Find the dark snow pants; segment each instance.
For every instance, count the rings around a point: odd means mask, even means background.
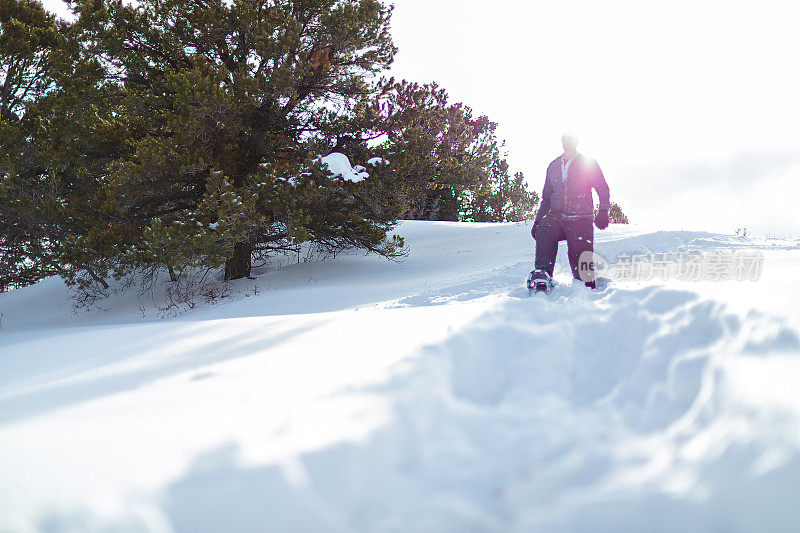
[[[581,269],[579,263],[579,258],[584,251],[593,251],[593,220],[564,220],[556,213],[547,213],[539,222],[535,229],[536,252],[535,261],[535,268],[543,270],[552,276],[558,249],[558,242],[566,239],[568,248],[568,257],[572,272],[574,278],[587,282],[594,282],[593,267],[591,263]]]

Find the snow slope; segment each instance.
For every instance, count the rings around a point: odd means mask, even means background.
[[[131,291],[110,298],[93,311],[74,311],[62,283],[54,278],[0,297],[0,531],[788,531],[800,529],[800,307],[800,242],[753,241],[700,232],[643,232],[619,226],[598,234],[598,251],[608,257],[624,251],[759,250],[766,258],[759,282],[615,281],[599,292],[570,284],[564,249],[560,250],[555,293],[530,297],[522,287],[534,253],[528,224],[476,224],[405,222],[398,227],[411,251],[402,263],[354,253],[325,261],[265,267],[256,280],[235,281],[230,297],[165,320]]]

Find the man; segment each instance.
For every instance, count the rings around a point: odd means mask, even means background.
[[[559,241],[566,240],[568,247],[568,257],[574,278],[585,282],[587,287],[596,288],[592,264],[579,265],[579,259],[584,252],[593,252],[593,220],[598,229],[604,229],[609,225],[610,192],[601,170],[595,161],[577,152],[577,137],[565,133],[562,137],[563,154],[550,163],[548,168],[540,206],[532,230],[532,235],[536,242],[535,270],[531,274],[528,284],[531,288],[531,280],[543,280],[552,288],[552,278]],[[593,211],[592,188],[599,196],[599,209],[595,217]]]

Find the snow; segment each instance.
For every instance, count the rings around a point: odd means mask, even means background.
[[[786,531],[800,528],[800,387],[799,242],[749,239],[702,232],[646,232],[618,225],[597,234],[597,250],[606,257],[630,251],[744,250],[764,253],[763,273],[759,282],[615,281],[598,292],[570,282],[564,247],[560,249],[554,294],[529,297],[522,287],[534,252],[527,223],[487,224],[404,222],[395,231],[404,236],[410,253],[402,263],[356,253],[330,260],[264,267],[257,279],[232,282],[232,296],[165,320],[132,290],[111,297],[94,310],[74,310],[62,282],[54,278],[0,297],[0,531],[336,531]]]
[[[352,167],[348,157],[344,154],[335,152],[321,158],[321,162],[328,167],[329,171],[335,176],[341,176],[344,180],[354,182],[359,182],[369,177],[369,175],[364,167],[359,165]]]
[[[370,158],[367,162],[367,164],[375,166],[381,164],[388,164],[388,161],[380,157],[372,157],[374,158]]]

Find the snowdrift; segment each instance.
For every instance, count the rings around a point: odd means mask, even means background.
[[[554,294],[529,297],[523,286],[534,256],[529,223],[479,224],[404,222],[397,229],[411,250],[404,262],[351,253],[328,261],[265,266],[257,280],[238,280],[227,298],[166,319],[131,292],[116,295],[91,310],[74,310],[61,280],[53,279],[0,296],[0,531],[620,531],[784,531],[800,529],[800,342],[799,281],[800,242],[757,241],[701,232],[644,232],[621,226],[597,234],[597,250],[608,258],[621,253],[734,250],[756,250],[765,256],[759,281],[692,282],[675,280],[613,281],[598,292],[571,282],[563,248],[559,253]]]

